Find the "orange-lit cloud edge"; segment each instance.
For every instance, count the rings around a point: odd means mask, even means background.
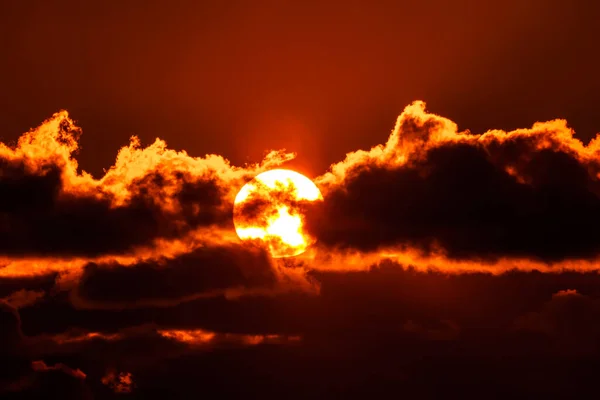
[[[165,142],[159,139],[144,148],[137,137],[132,137],[129,144],[119,150],[115,162],[99,180],[84,172],[80,172],[74,155],[78,149],[78,138],[81,131],[65,111],[60,111],[36,128],[24,134],[13,148],[0,142],[0,158],[22,162],[30,173],[43,175],[45,166],[54,164],[60,168],[62,185],[59,196],[83,196],[107,198],[113,208],[122,206],[133,200],[135,183],[150,173],[160,171],[167,180],[155,196],[164,212],[177,214],[182,206],[176,195],[182,188],[175,174],[183,174],[198,178],[206,176],[217,177],[222,187],[225,207],[231,207],[240,188],[259,173],[277,167],[294,158],[295,154],[282,151],[270,151],[260,163],[237,167],[221,156],[192,157],[185,152],[168,149]],[[510,131],[493,130],[480,134],[473,134],[468,131],[459,132],[454,122],[426,111],[424,102],[416,101],[405,108],[387,142],[367,150],[359,150],[348,154],[344,160],[331,166],[329,171],[314,180],[327,202],[328,191],[343,184],[348,174],[356,165],[399,166],[415,161],[427,150],[445,143],[486,143],[492,141],[505,141],[520,137],[537,137],[537,147],[560,149],[582,160],[600,159],[600,138],[596,138],[586,145],[573,137],[574,133],[565,120],[534,123],[533,128]],[[497,274],[516,269],[525,271],[560,272],[565,270],[598,271],[597,260],[572,260],[550,263],[527,259],[503,258],[491,262],[483,260],[459,261],[448,259],[442,248],[433,253],[425,254],[415,249],[390,247],[369,253],[325,248],[318,243],[302,255],[292,258],[270,260],[272,267],[283,284],[281,291],[291,287],[318,292],[318,284],[305,277],[305,272],[312,270],[329,271],[353,271],[366,270],[386,260],[421,270],[435,269],[448,273],[480,272]],[[0,278],[25,277],[59,273],[58,286],[67,289],[77,282],[85,265],[91,262],[101,265],[118,263],[119,267],[133,266],[142,261],[169,260],[203,247],[218,245],[243,246],[232,226],[204,226],[190,231],[181,237],[171,238],[157,238],[146,244],[132,247],[130,251],[96,256],[13,256],[5,255],[0,257]],[[398,127],[408,118],[423,121],[435,121],[427,137],[401,136]],[[245,294],[267,294],[267,291],[232,288],[227,290],[199,294],[179,301],[205,296],[224,295],[234,297]],[[140,304],[160,306],[167,303],[140,300]],[[82,307],[93,305],[79,301]]]
[[[184,343],[191,346],[196,346],[200,347],[226,345],[230,344],[235,345],[243,345],[274,344],[286,342],[296,342],[302,339],[297,335],[265,334],[248,334],[226,333],[217,332],[203,329],[163,329],[147,326],[142,326],[127,329],[114,333],[90,332],[76,332],[76,331],[53,335],[42,335],[29,338],[33,343],[37,342],[43,344],[51,341],[60,345],[76,344],[94,340],[110,342],[134,338],[143,335],[152,335],[170,341]]]

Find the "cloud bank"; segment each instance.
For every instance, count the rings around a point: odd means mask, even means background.
[[[240,242],[233,228],[233,199],[241,187],[258,173],[283,164],[294,155],[275,150],[258,164],[236,167],[219,155],[197,157],[169,149],[161,139],[144,148],[136,137],[118,152],[115,163],[98,179],[79,169],[76,159],[80,130],[64,111],[22,136],[14,146],[0,144],[0,314],[2,325],[0,353],[7,362],[1,369],[0,389],[8,395],[49,393],[58,385],[78,398],[163,394],[166,398],[192,392],[198,379],[224,396],[241,394],[221,380],[236,379],[245,393],[265,393],[264,376],[276,377],[272,390],[282,396],[307,381],[315,391],[333,382],[353,393],[374,396],[401,381],[406,393],[423,393],[426,376],[451,376],[457,386],[466,375],[485,381],[473,359],[510,355],[524,365],[546,357],[581,360],[598,354],[600,333],[596,322],[600,284],[597,265],[600,239],[595,228],[600,221],[599,140],[583,145],[563,120],[534,124],[532,128],[506,132],[494,130],[479,134],[459,130],[452,121],[427,111],[422,101],[405,108],[387,142],[370,150],[353,152],[315,180],[325,200],[306,207],[305,225],[318,244],[299,257],[275,260],[263,249]],[[499,363],[496,367],[524,388],[531,384],[512,371],[514,364]],[[560,383],[565,365],[539,366]],[[245,212],[253,214],[267,206],[260,199],[247,203]],[[167,393],[155,385],[162,380],[170,383]],[[452,360],[454,368],[449,373],[444,360]],[[430,364],[423,364],[423,354],[430,354]]]

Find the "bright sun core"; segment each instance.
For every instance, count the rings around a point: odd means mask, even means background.
[[[321,193],[315,184],[309,179],[301,174],[294,171],[283,169],[276,169],[261,173],[251,181],[244,185],[237,195],[234,202],[234,222],[237,235],[243,240],[252,240],[261,245],[266,246],[273,257],[287,257],[301,254],[311,245],[317,241],[304,230],[304,218],[307,205],[314,202],[323,200]]]

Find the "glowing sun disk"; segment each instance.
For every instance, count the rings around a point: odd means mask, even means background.
[[[237,234],[243,240],[251,239],[261,241],[269,250],[273,257],[286,257],[300,254],[316,241],[304,231],[304,217],[302,209],[298,204],[322,200],[322,195],[314,183],[304,176],[291,170],[278,169],[261,173],[239,191],[234,202],[234,222]]]

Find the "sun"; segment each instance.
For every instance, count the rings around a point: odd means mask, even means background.
[[[234,223],[237,235],[243,240],[249,240],[267,248],[273,257],[288,257],[301,254],[311,245],[315,243],[316,239],[305,231],[304,226],[305,214],[312,203],[324,200],[318,188],[310,179],[295,171],[283,169],[276,169],[261,173],[241,188],[234,201]]]

